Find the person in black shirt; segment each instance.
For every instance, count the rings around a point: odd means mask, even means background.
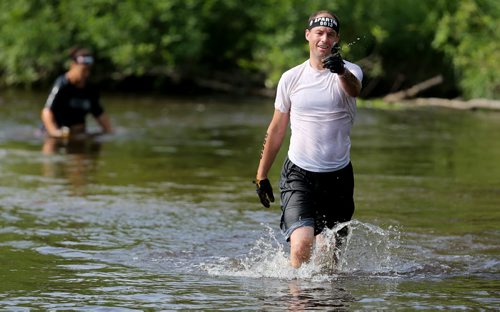
[[[70,135],[86,134],[86,114],[91,113],[99,124],[103,133],[108,133],[112,132],[110,120],[100,103],[99,93],[96,87],[88,83],[88,80],[94,60],[92,54],[88,49],[82,48],[73,48],[70,52],[71,63],[68,71],[57,78],[47,99],[45,106],[42,110],[41,115],[42,122],[47,134],[51,137],[56,138],[66,138]]]

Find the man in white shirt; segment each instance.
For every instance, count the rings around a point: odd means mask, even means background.
[[[337,17],[328,11],[319,11],[311,15],[304,37],[309,43],[310,56],[307,61],[285,72],[279,81],[275,103],[275,111],[267,131],[256,176],[257,193],[263,205],[269,207],[274,198],[271,185],[268,179],[268,173],[283,142],[289,123],[291,128],[291,137],[288,155],[283,166],[280,183],[282,216],[281,227],[286,239],[290,241],[290,264],[297,268],[310,259],[315,236],[321,233],[325,227],[331,228],[341,222],[349,221],[354,213],[354,202],[353,198],[354,184],[353,170],[350,160],[350,131],[356,114],[356,98],[360,93],[363,74],[359,66],[343,60],[338,52],[339,30],[339,22]]]

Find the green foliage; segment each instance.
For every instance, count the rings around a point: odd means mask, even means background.
[[[465,0],[458,2],[445,13],[439,23],[433,44],[437,48],[443,50],[452,61],[461,86],[465,96],[470,98],[477,97],[500,98],[500,50],[500,34],[497,28],[500,24],[500,3],[495,0]]]
[[[499,19],[499,6],[496,0],[432,1],[394,0],[336,0],[258,0],[140,0],[1,0],[0,8],[0,84],[9,85],[49,82],[61,72],[67,59],[66,52],[73,45],[82,45],[92,48],[96,52],[101,76],[118,81],[131,76],[140,77],[147,76],[176,78],[219,78],[229,74],[230,83],[257,81],[269,88],[274,87],[285,70],[304,61],[309,56],[304,31],[308,16],[319,9],[327,9],[338,15],[341,22],[341,43],[343,57],[361,65],[365,73],[365,89],[367,95],[379,95],[414,84],[437,74],[444,74],[451,87],[456,83],[467,97],[499,97],[499,36],[495,29]]]
[[[61,48],[60,42],[68,42],[69,37],[65,31],[61,31],[58,23],[52,21],[58,17],[53,6],[47,1],[13,0],[0,1],[0,38],[0,71],[6,84],[13,84],[21,82],[31,82],[46,78],[48,73],[62,61],[54,52]]]

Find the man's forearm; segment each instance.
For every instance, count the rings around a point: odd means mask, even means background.
[[[343,75],[339,75],[340,82],[343,89],[347,94],[353,97],[357,97],[360,95],[361,89],[361,84],[354,74],[353,74],[346,68],[344,73]]]
[[[48,108],[44,108],[41,113],[41,118],[45,128],[47,132],[50,136],[56,137],[60,137],[61,133],[59,129],[54,120],[54,117],[52,112]]]
[[[100,125],[103,132],[104,133],[110,133],[112,132],[112,128],[111,123],[109,116],[105,113],[104,113],[97,118],[96,119],[99,124]]]
[[[259,181],[260,180],[267,178],[268,173],[279,151],[286,133],[289,119],[289,115],[282,113],[278,111],[275,111],[273,118],[269,126],[265,136],[262,148],[261,155],[256,177]]]
[[[267,178],[268,173],[279,151],[281,144],[283,140],[283,136],[278,133],[274,133],[270,134],[267,132],[264,140],[263,147],[261,152],[261,156],[257,172],[256,178],[260,180]]]

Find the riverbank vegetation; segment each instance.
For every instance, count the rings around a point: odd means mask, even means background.
[[[108,89],[122,90],[157,91],[190,90],[194,87],[243,92],[271,93],[283,71],[307,59],[307,47],[304,37],[304,29],[309,13],[324,8],[336,12],[341,22],[342,53],[344,57],[361,65],[365,73],[363,98],[379,97],[405,89],[436,76],[442,76],[442,82],[421,92],[422,96],[500,99],[500,34],[496,29],[500,19],[500,6],[496,0],[427,1],[399,0],[358,1],[342,0],[333,1],[317,0],[201,0],[2,0],[0,6],[0,84],[4,87],[15,86],[47,86],[63,71],[67,61],[67,49],[75,44],[93,48],[98,59],[94,77]]]

